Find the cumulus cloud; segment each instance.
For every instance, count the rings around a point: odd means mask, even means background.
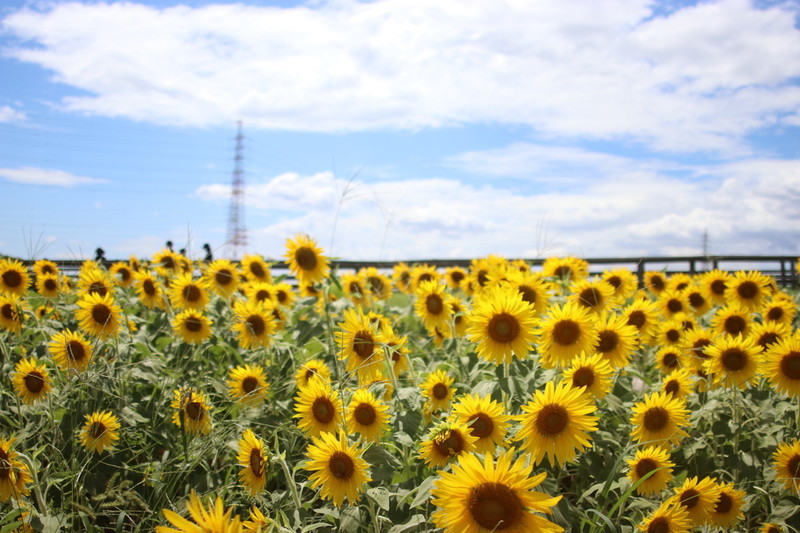
[[[8,106],[0,106],[0,123],[25,121],[26,115],[22,112],[12,108]]]
[[[789,3],[760,9],[747,0],[722,0],[686,6],[662,16],[650,0],[511,1],[417,0],[333,0],[288,8],[247,6],[240,4],[154,8],[134,3],[59,3],[40,11],[24,8],[3,18],[2,30],[19,41],[4,53],[52,71],[55,80],[86,92],[59,102],[70,111],[170,124],[197,125],[226,124],[243,117],[251,127],[325,132],[382,129],[412,129],[469,123],[521,123],[546,136],[633,140],[663,151],[741,151],[745,135],[775,123],[797,124],[800,90],[794,83],[800,73],[800,32],[795,26],[796,9]]]
[[[62,170],[47,169],[32,167],[22,167],[18,168],[0,168],[0,178],[16,183],[31,185],[51,186],[60,187],[71,187],[105,182],[107,180],[76,175]]]

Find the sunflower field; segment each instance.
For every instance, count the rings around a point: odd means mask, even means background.
[[[166,248],[150,258],[105,264],[85,260],[77,274],[65,275],[54,262],[40,260],[30,265],[6,257],[0,264],[0,533],[19,532],[424,532],[621,532],[756,531],[771,533],[800,531],[800,334],[797,329],[798,294],[758,271],[683,273],[647,272],[642,280],[625,268],[590,275],[587,262],[575,257],[548,257],[540,267],[495,256],[473,260],[468,268],[399,263],[391,270],[335,271],[314,239],[300,234],[286,241],[285,270],[279,276],[261,255],[247,255],[240,260],[194,261]]]

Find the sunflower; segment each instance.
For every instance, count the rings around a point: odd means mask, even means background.
[[[762,372],[777,391],[792,397],[800,397],[800,335],[788,336],[769,346],[763,357]]]
[[[79,323],[80,329],[90,335],[101,338],[116,337],[120,331],[122,310],[114,301],[110,294],[103,296],[96,294],[87,294],[77,302],[78,309],[75,312],[75,316]]]
[[[684,313],[690,310],[688,299],[684,293],[671,290],[665,290],[659,294],[657,302],[661,310],[662,316],[667,318],[671,318],[680,313]]]
[[[161,283],[151,271],[137,271],[135,275],[135,287],[139,301],[146,307],[151,308],[163,308],[165,305],[165,292]]]
[[[683,293],[689,308],[694,315],[699,317],[707,313],[712,308],[712,303],[706,296],[705,292],[699,284],[693,283]]]
[[[318,436],[324,432],[335,432],[339,429],[342,419],[343,408],[342,401],[338,393],[334,391],[327,381],[315,379],[309,381],[307,385],[299,390],[295,400],[295,413],[294,418],[299,419],[298,425],[303,432],[312,437]]]
[[[551,514],[551,509],[560,501],[561,496],[550,497],[542,492],[531,490],[543,482],[547,473],[532,476],[533,463],[529,463],[524,455],[513,462],[515,450],[511,449],[496,457],[491,454],[484,455],[483,460],[472,454],[466,454],[459,457],[451,472],[440,470],[431,491],[431,503],[437,507],[431,517],[435,527],[444,529],[444,533],[475,533],[493,531],[505,531],[511,533],[539,532],[544,533],[560,533],[563,528],[534,513]]]
[[[523,272],[513,269],[508,271],[507,276],[507,285],[515,289],[521,294],[523,301],[530,305],[535,317],[541,315],[546,309],[549,304],[550,295],[548,285],[541,275],[529,272]]]
[[[659,318],[659,310],[656,303],[646,298],[636,298],[632,303],[621,310],[620,315],[626,318],[626,324],[631,325],[637,328],[639,335],[640,342],[647,345],[651,340],[655,332]]]
[[[233,305],[234,315],[234,324],[231,328],[238,336],[238,342],[242,348],[247,349],[263,346],[268,346],[271,342],[271,336],[275,331],[276,327],[272,312],[273,307],[265,303],[259,303],[238,301]]]
[[[759,528],[759,533],[783,533],[783,529],[780,525],[772,523],[764,523],[760,529]]]
[[[420,264],[418,265],[414,265],[410,273],[411,277],[410,282],[410,292],[415,293],[420,287],[421,283],[434,281],[438,283],[441,279],[441,275],[435,266],[424,264]]]
[[[238,448],[237,459],[239,463],[243,468],[239,473],[240,481],[250,494],[254,496],[264,490],[267,478],[266,473],[266,469],[268,462],[268,457],[265,457],[265,446],[263,441],[255,435],[252,430],[246,429],[243,433],[238,442]]]
[[[241,533],[241,520],[238,515],[232,516],[233,508],[225,509],[222,497],[217,497],[212,505],[210,501],[207,508],[193,488],[186,506],[192,520],[182,517],[170,509],[162,509],[163,516],[176,528],[164,526],[156,526],[155,533],[201,533],[205,532],[222,533]]]
[[[100,454],[106,449],[112,449],[119,437],[118,431],[120,427],[119,419],[109,411],[100,411],[84,416],[86,420],[79,434],[79,439],[84,448],[90,451]]]
[[[686,479],[681,487],[676,488],[674,494],[668,501],[674,504],[685,508],[688,513],[688,517],[694,527],[698,527],[707,524],[709,520],[710,514],[713,510],[720,493],[720,490],[714,478],[704,477],[701,481],[696,477],[691,477]]]
[[[35,261],[32,267],[33,274],[38,277],[43,276],[59,275],[60,271],[56,263],[52,261],[44,259],[40,259]]]
[[[612,313],[603,313],[597,325],[597,333],[598,339],[593,351],[599,353],[613,368],[618,369],[627,365],[632,353],[638,348],[638,339],[637,330],[634,326],[628,325],[625,317]]]
[[[6,439],[0,437],[0,502],[5,502],[11,499],[20,500],[22,496],[26,495],[30,492],[27,486],[32,480],[27,466],[17,458],[18,454],[13,448],[14,438]]]
[[[211,320],[207,317],[201,311],[193,309],[185,309],[173,318],[172,323],[174,334],[184,342],[194,344],[199,344],[211,337]]]
[[[535,337],[534,333],[535,319],[532,307],[524,301],[520,292],[511,287],[501,286],[486,291],[476,302],[468,318],[467,334],[470,340],[478,344],[476,351],[480,357],[495,364],[510,363],[513,356],[521,359],[527,357],[531,349],[531,345]]]
[[[453,406],[452,415],[457,422],[470,428],[471,435],[477,438],[475,448],[478,453],[493,453],[496,447],[504,443],[511,417],[504,413],[504,405],[488,397],[483,397],[473,394],[461,396]]]
[[[613,384],[613,375],[614,371],[607,360],[602,355],[597,353],[590,355],[583,353],[572,360],[571,366],[564,371],[563,377],[564,381],[570,383],[573,388],[578,388],[585,387],[587,392],[592,395],[595,399],[600,399],[606,396],[610,391]]]
[[[463,454],[470,454],[475,451],[475,444],[478,438],[473,435],[469,426],[454,420],[440,422],[431,428],[427,437],[420,445],[420,451],[419,455],[429,467],[444,467],[450,460]]]
[[[422,281],[418,286],[415,292],[415,300],[414,307],[416,315],[419,317],[426,329],[431,331],[437,328],[446,328],[451,319],[452,309],[449,301],[446,297],[445,290],[445,286],[437,281]]]
[[[760,310],[760,314],[764,323],[777,323],[791,326],[797,312],[797,307],[790,297],[782,298],[777,298],[773,297],[771,301],[765,304]]]
[[[735,488],[733,483],[718,483],[719,495],[710,514],[710,524],[720,527],[729,528],[744,519],[744,515],[742,511],[745,501],[745,492]]]
[[[777,448],[773,455],[773,468],[776,474],[776,480],[781,483],[785,489],[791,492],[795,495],[800,495],[800,440],[795,440],[791,442],[780,442]]]
[[[82,333],[67,329],[53,335],[48,346],[48,349],[54,361],[64,372],[73,369],[79,371],[84,371],[88,366],[92,358],[93,350],[93,346]]]
[[[383,346],[385,351],[385,355],[391,359],[393,373],[397,378],[407,371],[409,364],[409,350],[407,346],[408,338],[397,334],[389,324],[382,329]]]
[[[30,281],[27,269],[23,263],[15,259],[7,258],[5,259],[0,259],[0,294],[23,296],[27,290]]]
[[[266,379],[264,368],[260,366],[247,364],[242,366],[237,366],[229,371],[227,384],[229,389],[230,396],[235,400],[246,405],[256,405],[261,403],[265,398],[270,388]]]
[[[355,445],[349,445],[346,436],[343,432],[339,432],[338,437],[333,433],[324,432],[317,437],[313,437],[313,443],[307,448],[307,460],[304,465],[305,469],[311,472],[309,478],[312,482],[312,490],[322,486],[320,493],[323,499],[331,500],[336,507],[341,507],[346,497],[351,506],[357,504],[365,484],[371,480],[368,463],[362,457],[362,450]]]
[[[127,263],[123,262],[116,262],[111,265],[109,272],[110,275],[115,284],[121,287],[128,287],[132,285],[134,281],[134,274],[135,270]]]
[[[276,303],[283,308],[291,308],[293,305],[296,297],[291,285],[285,282],[277,283],[272,285],[275,297]]]
[[[709,357],[706,351],[713,341],[715,337],[713,333],[703,328],[698,327],[686,332],[684,339],[683,350],[688,356],[687,360],[693,368],[703,368],[706,361]]]
[[[158,273],[165,278],[169,278],[180,271],[181,266],[180,263],[179,255],[170,249],[164,248],[153,255],[151,262],[155,267]]]
[[[613,289],[613,293],[612,297],[614,301],[621,302],[632,296],[636,292],[638,285],[638,280],[635,273],[626,268],[616,268],[618,269],[606,270],[601,274],[601,279]]]
[[[310,381],[318,379],[322,380],[326,382],[330,382],[331,376],[331,372],[328,366],[320,359],[312,359],[302,364],[295,373],[295,380],[297,388],[304,388]]]
[[[678,444],[682,439],[688,435],[682,428],[689,425],[689,412],[684,401],[665,392],[657,392],[645,395],[644,400],[635,404],[632,409],[633,413],[630,422],[633,427],[631,437],[638,443],[667,447]]]
[[[563,465],[592,444],[588,432],[596,431],[598,417],[591,415],[597,410],[593,397],[581,389],[572,388],[571,383],[562,380],[558,385],[548,381],[544,391],[538,390],[534,392],[532,400],[522,406],[523,414],[515,417],[522,425],[516,436],[518,440],[524,439],[523,447],[532,454],[534,463],[539,464],[546,455],[551,465]]]
[[[97,294],[101,296],[109,295],[113,295],[114,282],[109,276],[107,272],[98,267],[90,268],[82,268],[77,282],[79,295],[84,296],[92,294]]]
[[[684,351],[678,347],[674,346],[664,346],[656,351],[655,355],[654,355],[657,368],[664,374],[668,374],[683,367],[684,367]]]
[[[205,278],[194,279],[191,273],[185,273],[179,275],[170,282],[168,293],[169,299],[173,307],[177,309],[203,309],[209,304],[209,283]]]
[[[667,280],[667,290],[673,291],[681,293],[688,289],[694,282],[692,275],[686,273],[678,272],[670,275]]]
[[[273,525],[274,521],[268,518],[256,507],[252,507],[249,511],[249,520],[243,521],[242,524],[242,533],[264,533],[271,530],[269,528]]]
[[[658,323],[653,338],[653,343],[657,346],[668,346],[678,350],[684,343],[686,332],[683,328],[683,322],[679,319],[674,318],[664,320]]]
[[[384,362],[384,355],[381,345],[382,340],[379,333],[378,325],[371,322],[369,316],[364,314],[361,309],[344,309],[344,322],[340,324],[341,330],[335,333],[337,345],[339,349],[338,357],[346,362],[347,372],[358,374],[359,380],[367,380],[381,373]]]
[[[464,268],[457,266],[445,268],[444,278],[447,284],[447,286],[453,290],[457,290],[461,289],[462,285],[468,277],[468,272]]]
[[[557,282],[564,283],[574,282],[588,277],[588,262],[582,259],[574,257],[549,257],[544,260],[542,267],[542,275],[547,278],[554,278]]]
[[[378,401],[373,393],[364,387],[355,391],[348,405],[346,415],[347,429],[353,433],[359,433],[364,440],[375,442],[379,441],[388,427],[389,417],[388,406]]]
[[[717,269],[715,269],[698,276],[698,283],[701,289],[704,293],[706,297],[712,305],[723,305],[726,301],[725,294],[727,287],[731,280],[731,276],[728,272]]]
[[[272,302],[274,303],[278,301],[274,290],[274,286],[272,283],[256,281],[254,282],[248,283],[243,287],[245,295],[248,301],[259,303]]]
[[[719,334],[725,334],[733,336],[740,335],[746,336],[749,332],[752,321],[752,313],[741,306],[737,303],[733,303],[720,308],[715,312],[711,319],[712,328]]]
[[[568,298],[571,301],[600,315],[610,304],[614,293],[613,289],[601,279],[594,278],[592,279],[584,279],[573,282],[569,288],[571,293]]]
[[[462,300],[455,296],[447,294],[447,300],[451,308],[451,328],[452,336],[460,338],[465,336],[467,334],[468,324],[467,316],[468,310]]]
[[[354,273],[341,274],[340,280],[345,296],[350,299],[355,306],[360,307],[369,307],[371,303],[370,295],[367,290],[362,277]]]
[[[22,402],[29,405],[41,400],[52,390],[51,381],[47,369],[44,365],[40,364],[33,358],[27,358],[21,360],[15,365],[12,380],[13,386],[18,396]]]
[[[247,279],[254,282],[261,282],[272,283],[272,277],[269,264],[265,261],[263,257],[257,254],[245,254],[240,261],[242,271]]]
[[[410,293],[412,289],[412,278],[411,269],[405,262],[400,262],[395,264],[392,271],[392,278],[394,285],[400,293]]]
[[[737,303],[747,310],[755,311],[761,308],[769,293],[770,278],[759,272],[751,271],[747,272],[739,271],[732,275],[726,286],[725,295],[725,299],[729,302],[733,302]]]
[[[328,258],[322,255],[322,249],[318,247],[316,241],[305,235],[299,234],[294,237],[286,240],[286,255],[288,268],[300,282],[307,282],[314,283],[322,281],[328,273],[329,267]]]
[[[658,296],[667,289],[667,283],[668,277],[664,272],[656,271],[648,271],[644,273],[644,285],[645,289],[655,296]]]
[[[60,278],[57,274],[51,274],[49,275],[45,275],[37,276],[35,286],[38,293],[42,296],[48,298],[57,298],[62,290]]]
[[[726,335],[717,336],[705,352],[710,357],[705,363],[706,372],[713,375],[715,383],[727,386],[735,386],[742,389],[757,380],[761,359],[761,347],[755,344],[753,339],[740,336],[733,337]]]
[[[661,504],[643,523],[637,526],[640,531],[647,533],[690,533],[693,529],[691,520],[687,511],[683,506],[677,505],[670,501],[666,501]]]
[[[751,325],[749,337],[759,346],[765,351],[782,339],[786,338],[791,335],[792,328],[784,323],[780,322],[759,322]]]
[[[207,285],[217,294],[223,298],[230,298],[236,291],[239,285],[240,273],[238,269],[230,260],[224,259],[217,259],[208,264],[205,268],[203,275]]]
[[[366,289],[371,296],[378,300],[386,300],[391,296],[392,290],[392,282],[388,275],[381,273],[376,267],[368,267],[360,269],[359,274],[362,278]]]
[[[444,369],[439,369],[428,375],[420,386],[423,398],[425,398],[428,412],[439,411],[443,411],[448,409],[455,392],[452,386],[454,378],[449,376]]]
[[[22,328],[23,310],[23,303],[20,297],[14,293],[10,293],[4,294],[0,293],[0,329],[4,329],[14,333],[20,333]]]
[[[656,446],[650,446],[636,450],[635,457],[627,460],[629,469],[627,475],[635,487],[637,494],[644,496],[653,496],[665,490],[674,477],[672,469],[676,466],[670,459],[668,451]]]
[[[597,343],[598,339],[595,314],[588,309],[573,302],[569,302],[562,306],[555,304],[550,307],[536,330],[539,337],[539,350],[542,362],[548,368],[570,364],[572,359],[583,352],[589,352]]]
[[[190,387],[186,388],[176,389],[173,393],[173,400],[170,406],[175,410],[172,417],[173,423],[182,428],[187,434],[207,434],[211,431],[212,427],[211,419],[209,413],[212,408],[206,401],[204,394]]]
[[[693,380],[693,372],[685,368],[681,368],[669,373],[664,379],[661,386],[661,390],[677,398],[686,400],[692,392],[694,387]]]

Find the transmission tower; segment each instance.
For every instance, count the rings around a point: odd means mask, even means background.
[[[243,208],[245,189],[243,165],[243,145],[244,137],[242,131],[242,121],[238,121],[235,149],[234,168],[232,178],[231,197],[229,209],[227,243],[228,255],[233,259],[239,259],[246,249],[247,237],[243,219],[244,217]]]

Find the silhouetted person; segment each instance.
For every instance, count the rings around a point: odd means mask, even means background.
[[[204,243],[203,248],[206,252],[204,260],[207,261],[212,261],[213,259],[213,255],[209,243]]]
[[[166,241],[166,248],[170,250],[171,251],[173,251],[173,244],[171,240],[167,240],[169,241]]]
[[[186,249],[185,248],[181,248],[179,251],[180,256],[181,255],[184,255],[185,257],[186,253]]]
[[[96,261],[101,264],[101,265],[106,266],[108,262],[105,257],[105,253],[103,249],[98,247],[95,251],[95,261]]]

